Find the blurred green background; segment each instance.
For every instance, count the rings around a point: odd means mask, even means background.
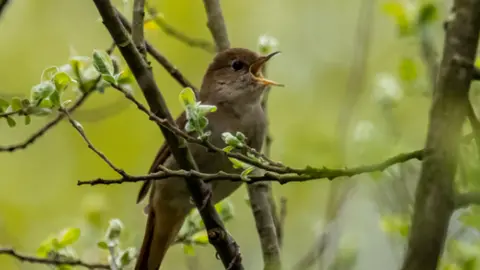
[[[418,42],[415,38],[399,39],[394,21],[380,10],[385,1],[375,1],[370,43],[367,55],[367,68],[363,70],[364,90],[353,113],[348,137],[349,153],[347,161],[342,158],[336,127],[339,113],[346,101],[345,90],[354,92],[361,89],[360,79],[356,89],[346,89],[355,50],[362,49],[356,36],[360,5],[366,1],[350,0],[297,0],[232,1],[222,0],[222,5],[232,46],[256,49],[259,36],[266,34],[276,37],[282,54],[274,59],[268,67],[269,78],[286,84],[286,88],[275,88],[271,91],[269,111],[273,139],[272,158],[298,168],[305,165],[335,167],[358,165],[380,161],[396,153],[422,148],[425,136],[429,99],[423,94],[430,87],[419,54]],[[115,178],[116,174],[88,148],[74,129],[64,121],[25,150],[0,154],[0,246],[13,246],[20,251],[33,254],[44,239],[66,227],[81,227],[82,239],[76,246],[78,254],[87,261],[105,261],[105,254],[95,246],[112,217],[124,221],[127,232],[122,243],[126,246],[140,246],[146,219],[142,212],[143,205],[136,205],[135,200],[140,183],[109,186],[76,186],[76,181],[99,177]],[[28,96],[31,87],[39,82],[42,69],[52,65],[60,66],[67,63],[73,49],[77,54],[90,56],[94,49],[107,49],[111,42],[92,1],[56,0],[29,1],[21,0],[12,3],[0,20],[0,96]],[[145,174],[163,139],[157,127],[116,92],[107,90],[105,94],[96,94],[72,116],[81,123],[92,142],[116,164],[132,174]],[[338,179],[334,181],[356,183],[352,192],[345,196],[345,208],[342,212],[337,237],[343,236],[342,243],[359,249],[355,269],[393,269],[400,261],[399,251],[391,249],[388,238],[380,227],[378,200],[372,193],[376,184],[368,175],[350,179]],[[285,196],[288,200],[288,213],[285,225],[285,245],[282,253],[287,267],[295,264],[311,247],[316,238],[325,228],[327,200],[331,185],[326,179],[304,183],[295,183],[274,187],[276,197]],[[190,47],[156,29],[146,31],[146,37],[195,84],[199,84],[212,55],[199,49]],[[259,242],[250,210],[245,201],[246,193],[244,187],[232,196],[236,217],[226,225],[240,246],[247,269],[261,269],[262,261]],[[178,0],[174,1],[151,1],[169,24],[192,36],[210,40],[202,0]],[[388,115],[373,94],[379,86],[379,74],[391,75],[394,83],[402,75],[401,64],[405,56],[413,59],[415,78],[406,83],[398,81],[398,90],[404,93],[394,108],[388,108]],[[152,60],[157,83],[175,116],[181,111],[178,95],[181,88],[159,65]],[[10,129],[4,121],[0,122],[0,144],[5,145],[20,142],[51,118],[34,118],[31,125]],[[211,247],[197,247],[200,269],[222,269]],[[168,252],[164,269],[188,269],[181,246],[175,246]],[[45,266],[22,264],[10,257],[0,256],[0,269],[45,269]],[[431,32],[440,50],[443,34],[440,20],[433,25]],[[440,18],[446,17],[442,1],[439,7]],[[398,132],[393,140],[390,131],[393,125]],[[125,10],[122,1],[114,1],[118,8]],[[135,84],[136,97],[145,102]],[[331,244],[329,254],[335,254],[336,246]]]

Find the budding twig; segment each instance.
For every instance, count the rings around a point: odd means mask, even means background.
[[[74,259],[59,259],[43,258],[37,257],[21,254],[16,251],[12,248],[0,248],[0,254],[7,255],[11,256],[23,262],[27,262],[37,264],[51,265],[58,266],[64,265],[75,266],[80,266],[89,269],[110,269],[110,266],[105,264],[101,264],[87,263],[80,260]]]

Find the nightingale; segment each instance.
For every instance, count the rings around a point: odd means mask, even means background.
[[[265,56],[261,56],[250,50],[242,48],[231,48],[217,53],[204,75],[199,95],[199,101],[203,104],[216,105],[217,111],[207,114],[208,122],[207,130],[211,132],[209,139],[211,143],[218,147],[222,148],[226,146],[220,135],[224,132],[235,133],[240,130],[246,137],[246,143],[251,147],[260,151],[265,137],[266,120],[261,104],[262,95],[269,85],[281,85],[265,78],[261,72],[263,65],[273,56],[280,52],[275,52]],[[137,203],[141,201],[150,189],[149,202],[145,210],[148,217],[143,242],[135,267],[136,270],[157,270],[160,266],[167,250],[175,239],[187,215],[194,207],[190,198],[190,193],[186,186],[185,179],[180,177],[172,177],[157,181],[149,181],[144,183],[138,195]],[[216,173],[220,171],[232,173],[240,173],[239,169],[235,170],[225,154],[212,151],[198,144],[189,144],[190,150],[199,170],[204,173]],[[227,197],[240,187],[241,182],[234,182],[227,180],[218,180],[209,183],[212,193],[212,203],[216,203]],[[180,169],[165,142],[157,154],[151,167],[149,173],[157,172],[159,165],[172,169]],[[176,120],[176,124],[182,129],[187,121],[185,111]]]

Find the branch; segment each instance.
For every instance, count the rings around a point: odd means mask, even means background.
[[[439,257],[443,249],[450,218],[455,208],[454,195],[454,178],[458,161],[458,147],[461,142],[461,130],[467,114],[468,96],[473,70],[473,64],[478,44],[480,25],[480,2],[475,0],[456,0],[454,9],[456,14],[447,27],[442,63],[437,77],[430,115],[428,134],[426,144],[426,149],[431,149],[431,154],[423,161],[420,179],[417,186],[413,217],[406,254],[402,270],[437,269]]]
[[[6,9],[9,4],[10,4],[10,0],[0,0],[0,19],[1,17],[4,13],[3,13]]]
[[[469,207],[471,205],[480,205],[480,192],[476,191],[471,191],[473,192],[468,192],[457,194],[455,197],[455,205],[456,209]]]
[[[55,259],[35,257],[21,254],[11,248],[0,248],[0,254],[7,255],[11,256],[23,262],[27,262],[36,264],[40,264],[58,266],[64,265],[75,266],[80,266],[89,269],[110,269],[109,265],[103,264],[99,264],[87,263],[80,260],[62,259]]]
[[[318,179],[327,179],[332,180],[339,177],[349,177],[360,174],[378,171],[382,171],[395,164],[405,162],[412,159],[417,159],[421,160],[424,156],[424,150],[418,150],[413,152],[400,154],[377,164],[356,167],[342,170],[338,169],[326,169],[315,171],[308,175],[284,174],[280,174],[268,172],[262,175],[256,175],[248,176],[248,179],[238,174],[226,173],[222,171],[215,173],[202,173],[196,170],[173,170],[163,167],[160,172],[142,176],[126,176],[119,179],[111,180],[100,179],[85,181],[78,181],[76,185],[107,185],[114,184],[131,183],[163,179],[174,176],[181,177],[190,177],[194,176],[200,178],[207,183],[216,180],[222,179],[237,182],[243,182],[250,184],[265,181],[276,181],[283,185],[290,182],[303,182]]]
[[[208,41],[202,39],[192,38],[176,29],[170,25],[164,20],[158,16],[158,11],[147,3],[146,5],[147,11],[152,18],[165,34],[169,35],[182,42],[192,47],[199,48],[207,52],[212,53],[216,52],[215,45]]]
[[[183,87],[189,87],[193,89],[197,94],[198,89],[191,83],[186,78],[173,64],[169,62],[167,58],[165,57],[157,50],[146,40],[145,43],[147,51],[174,79]],[[126,17],[120,12],[116,9],[116,13],[122,24],[128,32],[131,32],[131,26]]]
[[[146,56],[146,52],[144,36],[144,30],[145,0],[134,0],[133,6],[132,27],[132,40],[140,54],[145,58]]]
[[[28,138],[23,142],[7,146],[0,146],[0,152],[11,152],[22,149],[26,148],[32,144],[49,130],[58,124],[65,116],[65,114],[59,114],[56,118],[49,122]],[[79,98],[68,110],[69,113],[72,113],[81,106],[92,92],[88,91]]]
[[[118,14],[109,0],[93,0],[102,18],[105,26],[107,28],[122,54],[136,79],[149,105],[150,109],[157,117],[165,119],[171,124],[169,125],[177,127],[166,105],[165,101],[154,80],[153,75],[149,67],[133,44],[117,15]],[[233,270],[238,269],[243,269],[242,262],[238,246],[233,239],[226,231],[223,224],[210,199],[211,193],[207,185],[198,178],[194,177],[185,177],[186,184],[194,202],[203,220],[208,233],[210,243],[214,246],[225,267]],[[163,126],[159,125],[167,143],[178,165],[185,170],[196,170],[197,167],[189,150],[188,146],[184,146],[184,141],[169,130]]]
[[[82,126],[76,121],[71,118],[70,114],[66,110],[62,109],[59,110],[66,115],[68,119],[72,126],[76,129],[83,139],[87,144],[89,149],[90,149],[95,153],[111,168],[121,176],[124,177],[129,177],[129,176],[124,170],[119,168],[112,163],[104,154],[95,148],[86,135],[84,131]]]
[[[5,118],[15,115],[25,115],[26,113],[24,109],[19,109],[21,110],[12,111],[10,112],[0,113],[0,118]]]
[[[207,25],[211,33],[216,45],[218,51],[222,51],[229,48],[230,44],[222,11],[219,0],[203,0],[205,9],[207,14]]]

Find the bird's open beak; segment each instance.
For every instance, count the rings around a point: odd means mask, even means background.
[[[265,63],[271,58],[276,55],[280,53],[280,51],[277,51],[261,57],[250,66],[249,71],[259,83],[266,85],[285,86],[282,84],[280,84],[274,81],[264,78],[262,73],[261,70]]]

